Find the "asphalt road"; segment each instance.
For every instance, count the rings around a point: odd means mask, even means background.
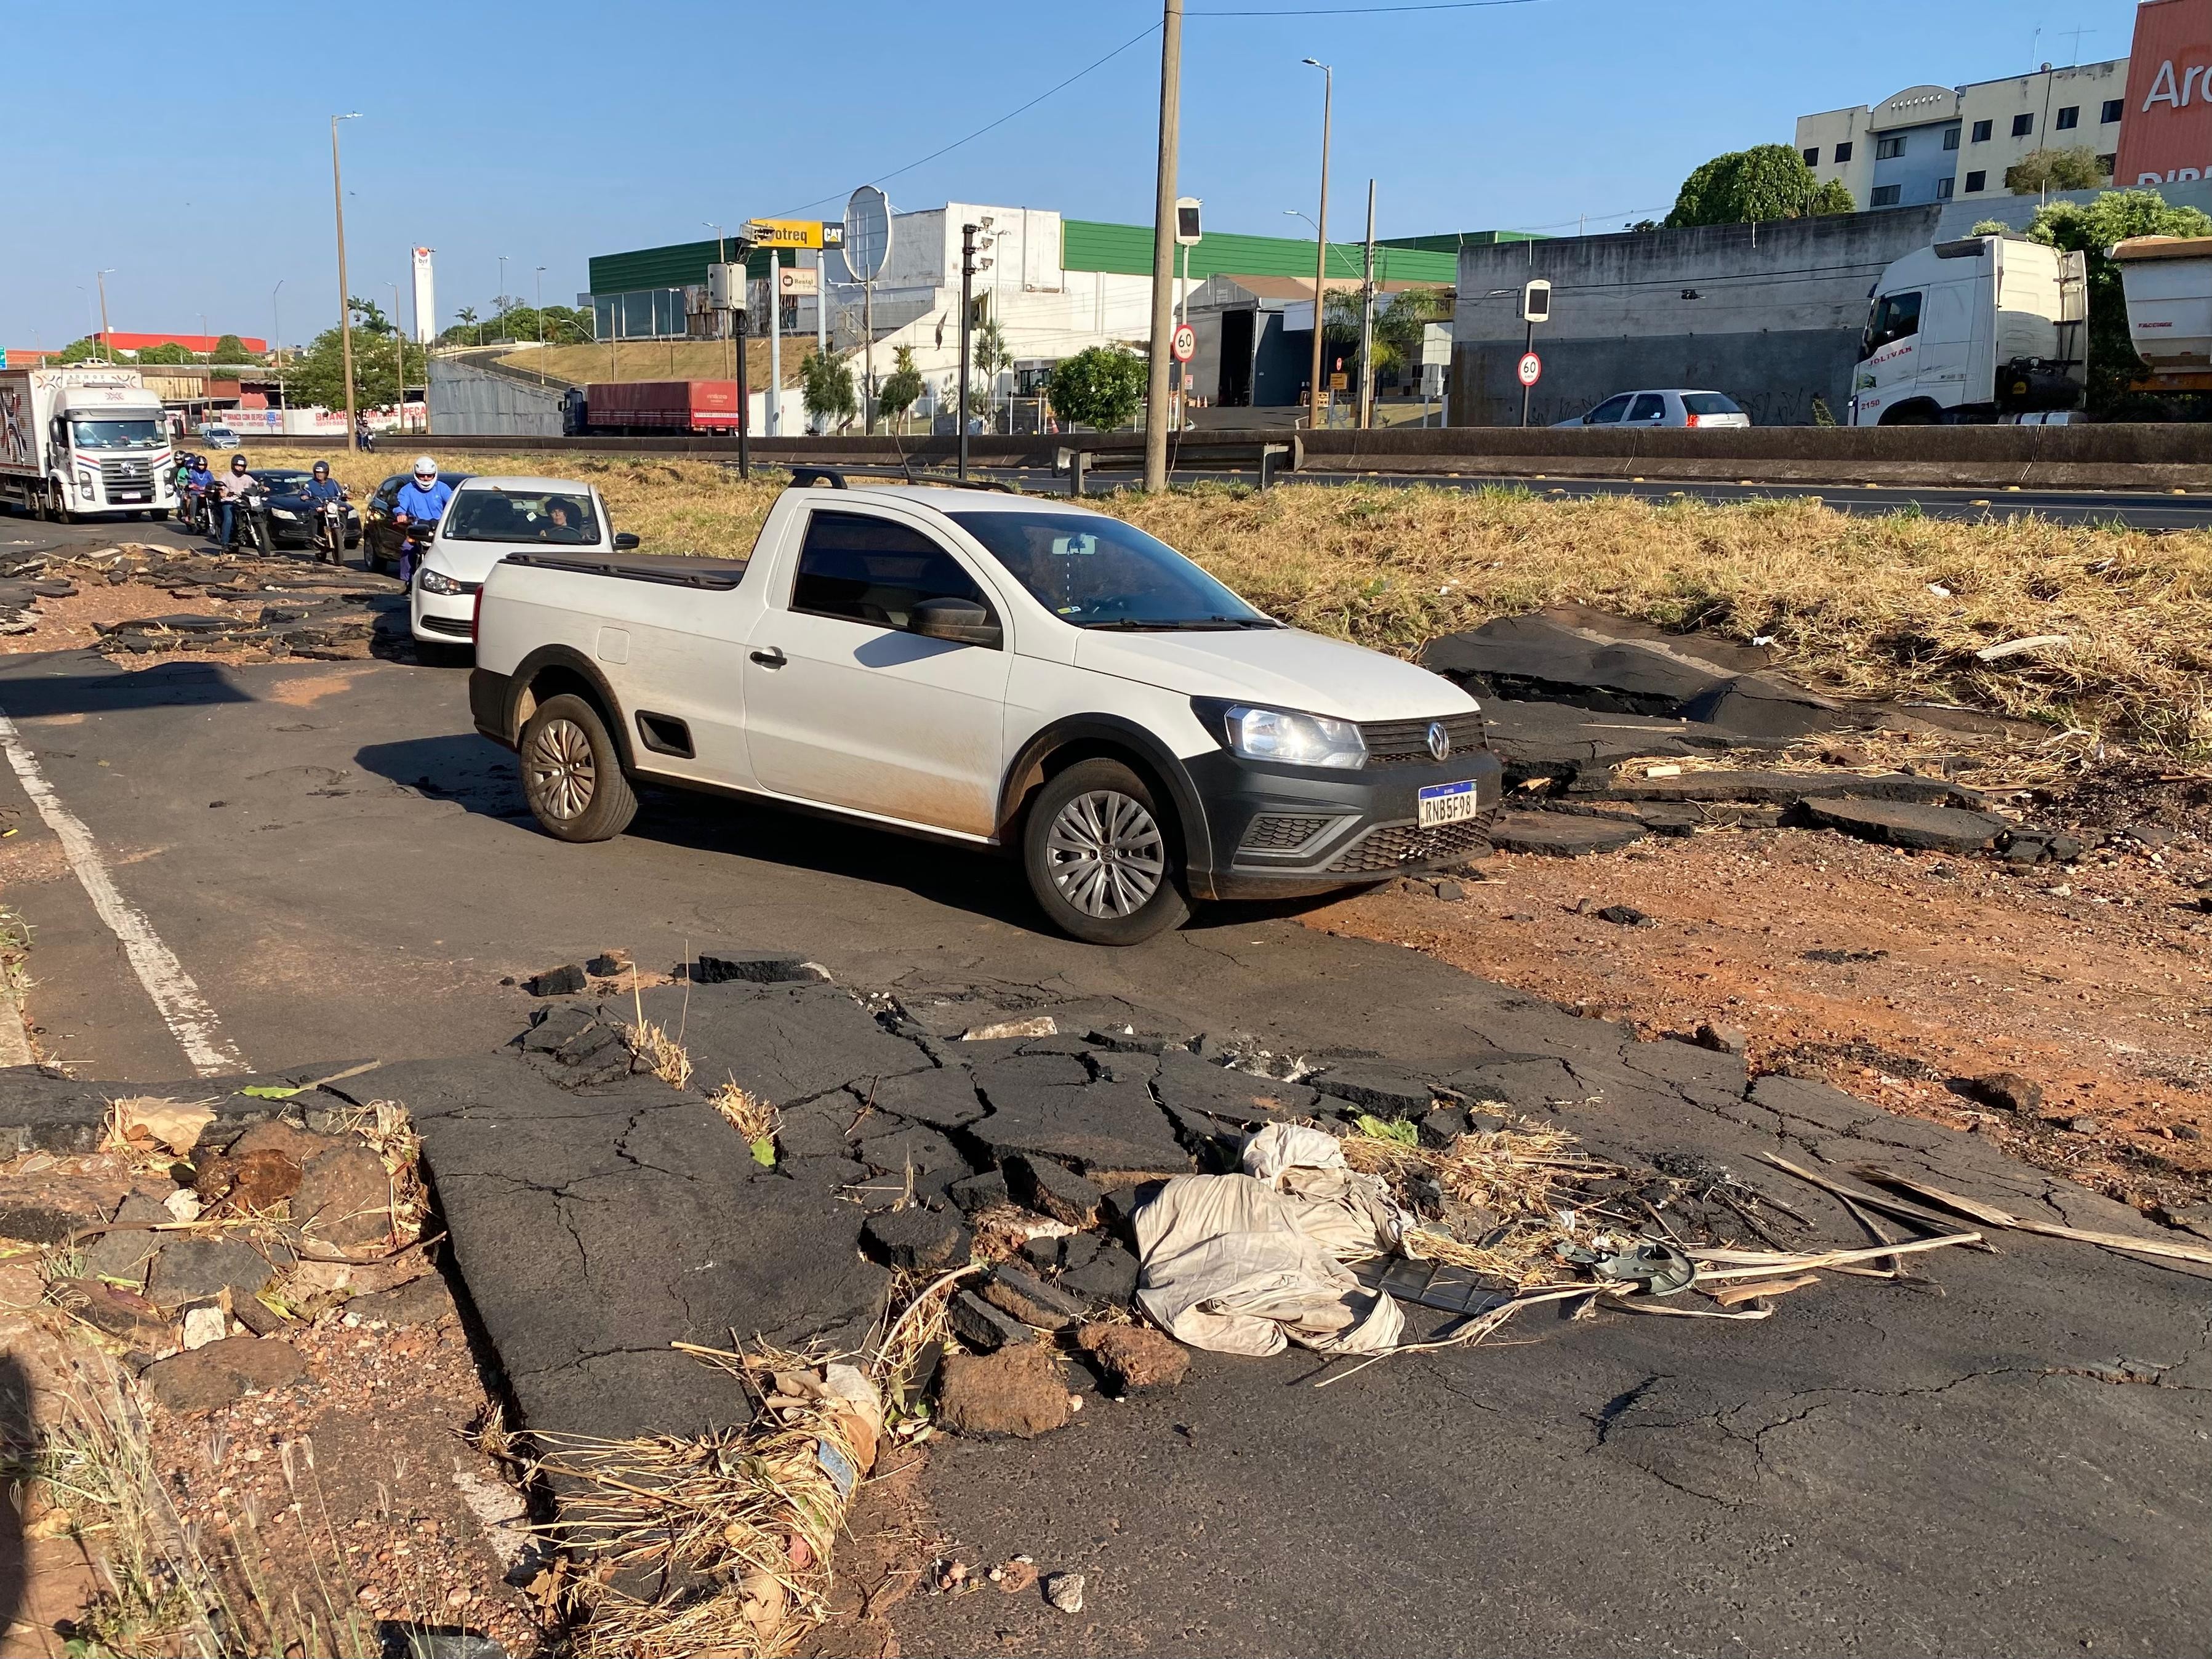
[[[1238,1653],[2202,1651],[2212,1615],[2212,1302],[2206,1277],[2067,1243],[2008,1237],[2000,1255],[1943,1252],[1934,1291],[1833,1278],[1759,1325],[1613,1316],[1584,1325],[1530,1319],[1514,1344],[1389,1360],[1322,1390],[1312,1355],[1255,1362],[1203,1354],[1186,1385],[1125,1406],[1098,1401],[1068,1429],[1037,1443],[943,1444],[924,1482],[942,1527],[978,1565],[1018,1553],[1091,1576],[1086,1613],[1068,1620],[1030,1597],[911,1598],[893,1613],[907,1651]],[[992,986],[1054,995],[1114,995],[1295,1050],[1417,1057],[1425,1069],[1506,1049],[1565,1059],[1593,1092],[1565,1118],[1598,1147],[1694,1154],[1749,1171],[1748,1153],[1816,1133],[1765,1109],[1658,1083],[1675,1054],[1395,948],[1323,935],[1288,917],[1229,908],[1131,951],[1094,951],[1042,933],[1013,868],[992,858],[720,803],[653,794],[629,836],[591,848],[551,842],[522,814],[510,756],[473,734],[460,671],[384,664],[181,665],[125,673],[88,654],[0,659],[0,702],[46,793],[84,828],[76,849],[55,836],[15,767],[0,770],[0,886],[37,929],[32,1007],[50,1048],[90,1077],[152,1082],[185,1074],[185,1051],[80,874],[88,846],[120,901],[190,977],[224,1042],[251,1066],[483,1052],[520,1029],[529,1000],[498,981],[613,945],[670,963],[714,943],[802,951],[854,987]],[[1829,1156],[1911,1160],[2081,1226],[2123,1225],[2117,1206],[2007,1166],[1978,1140],[1870,1116],[1821,1133]],[[1783,1193],[1850,1242],[1849,1221],[1806,1194]]]

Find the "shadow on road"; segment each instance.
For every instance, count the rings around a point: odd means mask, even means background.
[[[0,659],[0,712],[15,720],[159,707],[190,708],[257,701],[222,664],[173,663],[140,670],[117,670],[94,652]]]

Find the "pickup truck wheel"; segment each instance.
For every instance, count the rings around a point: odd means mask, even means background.
[[[1024,833],[1024,865],[1030,887],[1048,917],[1062,931],[1086,943],[1130,945],[1183,922],[1190,911],[1174,878],[1169,838],[1151,787],[1133,770],[1118,761],[1102,758],[1078,763],[1048,780],[1032,804]]]
[[[561,694],[540,703],[523,728],[520,742],[524,788],[528,805],[542,826],[554,837],[578,843],[601,841],[620,835],[634,817],[638,803],[622,769],[619,754],[599,714],[585,699],[572,694]]]

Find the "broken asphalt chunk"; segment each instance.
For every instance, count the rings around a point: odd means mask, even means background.
[[[1083,1319],[1086,1310],[1082,1304],[1025,1271],[1001,1264],[977,1291],[984,1300],[1028,1325],[1049,1331],[1062,1331]]]
[[[1500,813],[1491,826],[1488,839],[1499,852],[1571,858],[1615,851],[1644,838],[1646,832],[1641,824],[1624,818],[1589,817],[1535,811],[1507,811]]]
[[[695,983],[710,984],[736,981],[756,984],[775,984],[823,981],[829,975],[797,953],[719,949],[701,951],[690,968],[690,975]]]
[[[1034,1340],[1034,1332],[1028,1325],[982,1299],[973,1291],[963,1291],[953,1297],[948,1306],[948,1318],[954,1335],[971,1348],[988,1352],[1012,1345],[1027,1345]]]
[[[586,989],[587,981],[584,968],[580,964],[570,963],[541,972],[532,976],[526,981],[526,988],[532,996],[545,997],[576,994]]]
[[[861,1239],[869,1253],[885,1266],[898,1269],[924,1272],[942,1272],[966,1257],[969,1242],[968,1231],[953,1217],[913,1204],[904,1208],[871,1214],[861,1225]]]
[[[1049,1158],[1026,1153],[1017,1153],[1006,1158],[1002,1165],[1008,1193],[1016,1202],[1077,1229],[1086,1229],[1096,1224],[1103,1194],[1097,1186]]]
[[[1856,799],[1807,799],[1800,809],[1808,823],[1871,841],[1909,849],[1953,852],[1977,851],[1990,845],[2008,826],[2005,820],[1993,815],[1937,805]]]

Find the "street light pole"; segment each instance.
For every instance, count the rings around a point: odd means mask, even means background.
[[[1182,0],[1164,0],[1161,77],[1145,456],[1145,488],[1148,492],[1164,489],[1167,485],[1172,338],[1179,131],[1180,65],[1183,12]]]
[[[107,268],[95,272],[95,279],[99,292],[100,331],[108,361],[112,363],[115,359],[104,288],[104,276],[113,273],[114,268]]]
[[[392,320],[395,343],[396,374],[395,412],[399,428],[403,434],[406,431],[404,388],[404,331],[399,326],[399,285],[395,282],[389,284],[393,298]]]
[[[283,379],[283,362],[282,354],[280,295],[284,279],[280,279],[272,290],[272,354],[275,357],[279,373],[279,406],[282,410],[286,404]]]
[[[359,112],[332,116],[331,123],[337,251],[341,305],[342,368],[346,397],[346,441],[349,451],[358,452],[357,413],[351,338],[350,303],[346,263],[338,123],[343,119],[360,118]]]
[[[1372,424],[1374,375],[1370,366],[1376,306],[1375,258],[1375,216],[1376,180],[1370,179],[1364,266],[1362,320],[1359,364],[1361,380],[1358,418],[1360,429],[1368,429]]]
[[[964,482],[968,475],[969,454],[969,406],[972,280],[975,273],[975,237],[981,227],[974,223],[963,224],[959,362],[956,416],[957,428],[957,477]],[[1148,437],[1147,450],[1149,467],[1150,441]]]
[[[1309,57],[1302,61],[1307,65],[1322,69],[1325,77],[1323,124],[1320,178],[1320,193],[1316,222],[1317,241],[1316,276],[1315,283],[1309,427],[1318,430],[1322,421],[1323,310],[1327,246],[1326,234],[1331,119],[1333,110],[1333,67]]]
[[[500,308],[501,336],[502,343],[512,341],[507,331],[506,322],[508,307],[505,288],[504,268],[509,256],[497,256],[499,267],[499,294],[496,299]]]
[[[547,383],[544,358],[544,341],[542,296],[542,281],[546,267],[541,265],[536,268],[535,306],[538,315],[538,337],[541,386]]]

